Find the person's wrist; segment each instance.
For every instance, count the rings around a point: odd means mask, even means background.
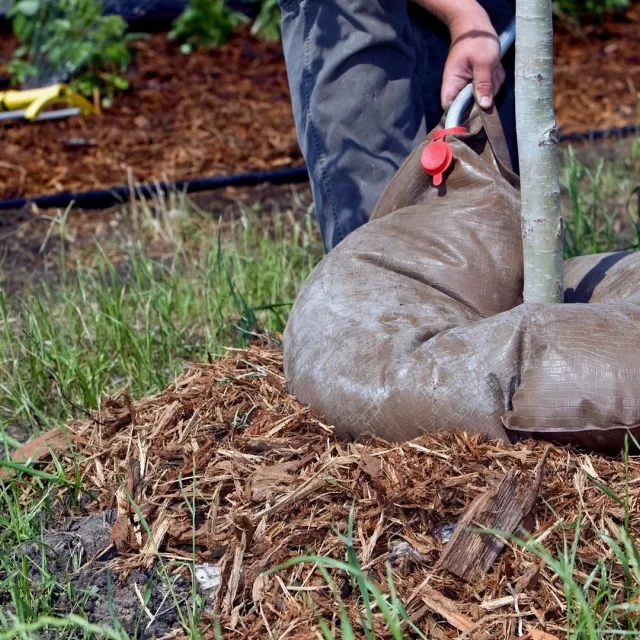
[[[456,41],[457,37],[473,31],[495,33],[495,30],[487,13],[480,5],[474,3],[475,7],[462,11],[457,11],[452,14],[447,22],[447,26],[450,33],[452,43]]]
[[[490,20],[486,12],[477,0],[413,0],[414,3],[423,8],[436,17],[447,26],[449,30],[454,29],[459,33],[461,29],[476,28],[482,26],[491,25]]]

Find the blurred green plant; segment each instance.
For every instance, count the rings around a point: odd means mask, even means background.
[[[554,12],[559,18],[575,25],[585,21],[602,19],[606,15],[613,12],[625,10],[629,5],[629,0],[554,0],[553,4]]]
[[[229,8],[224,0],[190,0],[186,9],[174,22],[169,37],[182,43],[181,49],[185,53],[189,53],[197,48],[211,48],[219,46],[226,42],[234,29],[247,20],[245,16]]]
[[[184,11],[174,22],[169,37],[180,42],[182,51],[187,54],[198,48],[212,48],[220,46],[227,42],[235,28],[250,21],[245,15],[234,10],[229,7],[226,0],[191,0]],[[278,0],[244,0],[250,4],[259,3],[260,8],[251,28],[251,34],[268,41],[276,41],[280,39],[280,21],[281,17]]]
[[[19,43],[9,67],[13,82],[18,85],[41,86],[65,80],[76,90],[90,97],[96,88],[104,95],[104,102],[107,107],[115,91],[127,89],[129,84],[123,74],[131,60],[131,50],[128,44],[133,36],[127,33],[127,24],[121,17],[113,15],[103,16],[103,0],[19,0],[11,6],[8,14],[11,19],[14,33]]]
[[[280,21],[281,17],[278,0],[261,0],[260,5],[260,11],[252,26],[251,33],[267,41],[276,41],[280,39],[281,32],[280,29]]]

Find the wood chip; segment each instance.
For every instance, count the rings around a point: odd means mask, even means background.
[[[237,593],[241,575],[243,558],[246,545],[246,536],[243,534],[241,542],[235,549],[231,573],[227,585],[227,589],[224,600],[222,610],[223,615],[229,615],[233,609],[235,598]]]
[[[58,453],[69,450],[69,437],[62,428],[55,428],[27,442],[14,451],[11,455],[11,461],[18,463],[24,463],[28,461],[37,462],[44,460],[50,457],[51,451]],[[8,473],[6,469],[0,467],[0,479],[8,478]]]
[[[112,544],[114,544],[119,553],[128,553],[134,548],[135,544],[134,545],[135,538],[132,524],[127,514],[127,513],[118,515],[111,532],[111,538]]]
[[[539,562],[531,566],[517,579],[514,590],[516,594],[520,593],[534,587],[537,582],[540,574],[541,567]]]
[[[421,590],[420,597],[427,607],[442,617],[457,630],[461,632],[470,632],[475,626],[473,620],[460,613],[459,609],[459,605],[444,596],[426,584]]]
[[[515,471],[509,472],[497,487],[492,487],[475,499],[460,520],[440,558],[439,565],[465,581],[472,582],[480,580],[485,573],[490,570],[506,543],[504,538],[478,531],[477,529],[498,531],[507,536],[514,533],[522,521],[532,509],[538,497],[546,456],[546,452],[538,467],[534,482]]]
[[[559,637],[531,627],[528,627],[526,631],[528,633],[524,640],[527,640],[527,636],[529,640],[560,640]]]

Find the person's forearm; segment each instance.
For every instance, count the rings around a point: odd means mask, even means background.
[[[441,21],[450,29],[460,22],[478,22],[481,24],[490,23],[488,15],[479,3],[475,0],[412,0],[418,5],[422,7]]]

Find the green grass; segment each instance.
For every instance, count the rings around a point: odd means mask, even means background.
[[[635,140],[630,144],[627,154],[608,160],[592,155],[587,162],[581,162],[573,148],[562,152],[561,184],[563,188],[563,216],[565,220],[565,258],[624,249],[640,249],[640,140]]]
[[[155,215],[149,206],[139,206],[132,212],[136,225],[124,258],[114,261],[115,247],[96,246],[91,257],[69,267],[74,257],[61,244],[59,277],[54,284],[41,283],[15,300],[0,292],[0,443],[7,457],[19,434],[43,431],[99,406],[101,396],[126,387],[134,398],[160,390],[181,370],[185,360],[206,360],[220,354],[225,346],[245,344],[253,334],[264,329],[282,331],[295,294],[323,253],[315,223],[310,219],[296,220],[284,213],[268,220],[243,207],[232,222],[217,223],[184,203],[172,204],[155,203]],[[26,465],[18,469],[14,479],[0,484],[0,638],[41,638],[43,629],[57,629],[55,637],[125,638],[124,632],[116,626],[107,630],[94,628],[82,618],[82,594],[67,593],[69,600],[77,604],[72,618],[54,607],[60,589],[70,588],[56,582],[43,559],[37,568],[43,585],[35,591],[28,578],[30,567],[12,553],[18,545],[42,537],[42,515],[52,508],[52,495],[64,489],[67,508],[72,509],[83,491],[78,473],[68,476],[61,467],[47,477]],[[639,246],[640,144],[634,143],[624,159],[579,161],[576,153],[564,152],[562,177],[567,256]],[[544,560],[558,562],[558,574],[564,582],[566,598],[571,605],[571,638],[591,640],[603,625],[613,630],[619,614],[608,586],[608,566],[603,559],[587,582],[575,580],[571,542]],[[330,580],[330,570],[339,568],[351,576],[363,609],[353,621],[340,610],[340,637],[350,638],[357,632],[374,639],[372,609],[382,615],[392,638],[405,638],[410,625],[390,582],[385,596],[366,580],[356,560],[352,536],[346,534],[344,559],[300,558],[297,562],[315,562]],[[629,571],[628,603],[640,595],[640,555],[631,537],[622,545],[610,540],[610,550]],[[198,607],[195,601],[180,604],[182,626],[190,637],[197,638]],[[150,256],[148,248],[161,244],[163,259]],[[59,232],[64,236],[65,216],[58,219]],[[171,580],[166,566],[157,579]],[[580,532],[574,529],[566,539],[573,540]],[[26,478],[32,490],[25,496]]]
[[[47,429],[78,412],[77,408],[96,409],[103,394],[124,386],[136,397],[161,389],[183,367],[185,360],[202,361],[220,354],[224,346],[241,345],[258,329],[282,331],[294,295],[322,253],[311,220],[286,225],[283,216],[271,220],[269,229],[254,215],[245,211],[239,220],[223,229],[214,224],[201,226],[184,220],[176,226],[170,259],[163,263],[145,256],[142,244],[134,245],[118,269],[96,246],[96,257],[89,269],[82,265],[62,275],[62,283],[54,288],[43,285],[31,295],[23,295],[23,304],[11,304],[0,290],[0,434],[20,426],[30,432]],[[188,245],[184,240],[196,236]]]

